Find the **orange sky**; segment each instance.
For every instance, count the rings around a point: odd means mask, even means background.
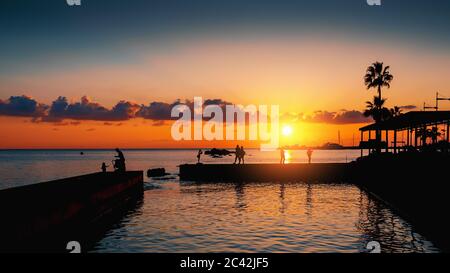
[[[213,37],[186,41],[168,48],[154,48],[130,43],[130,49],[134,57],[127,62],[110,64],[99,63],[80,65],[67,65],[65,69],[57,68],[43,64],[42,69],[8,76],[0,76],[0,99],[4,100],[13,95],[30,95],[38,101],[49,104],[59,96],[65,96],[74,101],[79,101],[81,96],[87,95],[104,106],[111,107],[121,99],[147,105],[151,101],[172,102],[177,99],[191,99],[195,96],[212,99],[217,98],[244,105],[253,104],[280,105],[280,112],[312,114],[316,111],[364,110],[366,101],[371,99],[375,92],[366,90],[362,79],[367,66],[378,60],[390,65],[394,80],[391,88],[383,93],[388,99],[388,106],[401,105],[415,105],[419,107],[426,101],[432,105],[435,93],[450,94],[450,78],[448,74],[450,66],[450,52],[428,49],[423,47],[394,41],[379,43],[367,40],[356,40],[349,37],[335,37],[331,35],[326,38],[313,36],[301,38],[273,37],[240,37],[231,41]],[[29,118],[6,117],[1,116],[0,148],[112,148],[117,146],[127,148],[209,147],[220,146],[233,147],[235,143],[173,142],[170,136],[170,123],[155,127],[152,121],[140,119],[113,123],[109,125],[99,121],[83,121],[75,125],[66,120],[63,124],[47,123],[32,123]],[[289,124],[295,129],[292,136],[282,138],[282,144],[318,145],[328,142],[337,142],[337,135],[340,130],[343,144],[352,146],[354,134],[358,141],[360,124],[341,125],[303,122],[298,120],[284,120],[281,124]],[[443,103],[441,109],[449,109],[450,105]],[[255,143],[246,143],[247,146],[259,146]]]

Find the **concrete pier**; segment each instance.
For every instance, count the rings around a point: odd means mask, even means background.
[[[180,180],[185,181],[239,181],[254,182],[277,181],[290,181],[294,182],[298,181],[311,182],[319,181],[324,182],[328,181],[334,183],[342,182],[348,171],[348,163],[315,163],[313,164],[246,164],[242,165],[232,164],[190,164],[180,165]]]
[[[413,223],[420,232],[435,243],[443,251],[450,252],[450,238],[447,233],[450,228],[447,217],[447,213],[450,207],[448,200],[448,167],[450,163],[450,156],[431,154],[425,156],[418,154],[416,155],[380,155],[379,157],[365,158],[351,163],[351,171],[347,180],[352,183],[357,185],[384,202],[394,209],[404,218]]]
[[[47,246],[60,239],[69,239],[70,234],[75,234],[90,224],[111,213],[120,206],[126,200],[143,193],[143,171],[138,171],[121,173],[97,173],[8,189],[0,191],[0,214],[2,219],[0,227],[0,252],[9,252],[29,250],[34,252],[52,248]],[[65,251],[65,245],[58,245],[58,251]],[[42,245],[36,247],[37,241]]]

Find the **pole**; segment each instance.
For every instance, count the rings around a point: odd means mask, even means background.
[[[439,98],[439,94],[440,93],[436,92],[436,110],[437,112],[439,108],[438,107]]]
[[[450,138],[450,131],[449,133],[450,126],[450,122],[447,123],[446,135],[447,139],[447,143],[449,143],[450,141],[449,142]]]
[[[394,154],[397,154],[397,130],[394,130]]]
[[[449,150],[450,131],[449,133],[450,126],[450,122],[448,122],[447,125],[446,135],[447,141],[447,146],[446,144],[447,150],[447,154]]]
[[[388,132],[390,131],[386,130],[386,153],[390,152],[389,151],[389,137]]]
[[[363,157],[363,147],[361,146],[361,142],[363,142],[364,137],[364,133],[365,132],[361,131],[361,137],[360,144],[361,148],[360,146],[361,150],[361,157]]]
[[[409,148],[410,144],[410,130],[408,127],[407,132],[407,145]]]
[[[414,128],[414,145],[416,149],[417,147],[417,128]]]

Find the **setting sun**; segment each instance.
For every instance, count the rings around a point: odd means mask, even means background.
[[[283,125],[282,132],[283,136],[291,136],[293,132],[293,128],[289,125],[285,125],[284,127]]]

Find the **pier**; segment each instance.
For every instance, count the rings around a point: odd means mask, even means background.
[[[344,180],[348,172],[348,163],[316,163],[314,164],[245,164],[241,165],[237,164],[188,164],[180,165],[180,180],[185,181],[201,181],[205,182],[212,181],[228,181],[232,182],[237,181],[255,182],[278,181],[290,181],[294,182],[299,181],[311,182],[320,181],[328,181],[334,183]]]
[[[243,165],[227,164],[190,164],[180,165],[180,180],[198,182],[228,182],[232,183],[241,182],[249,183],[256,182],[285,182],[324,183],[343,183],[354,184],[386,204],[397,212],[404,218],[413,223],[424,235],[433,240],[440,249],[446,252],[450,252],[450,241],[447,233],[450,227],[445,216],[448,206],[448,200],[447,181],[443,178],[450,163],[450,157],[444,153],[414,154],[400,153],[402,154],[383,154],[360,158],[356,161],[348,163],[323,163],[301,164],[247,164]]]
[[[143,171],[130,171],[123,173],[96,173],[25,186],[8,189],[0,191],[0,213],[2,220],[0,227],[0,252],[11,252],[28,250],[34,252],[47,251],[64,251],[68,240],[75,240],[79,238],[77,234],[82,233],[83,230],[89,229],[91,235],[95,232],[91,229],[96,223],[104,224],[104,219],[125,208],[128,201],[142,194],[143,190]]]

